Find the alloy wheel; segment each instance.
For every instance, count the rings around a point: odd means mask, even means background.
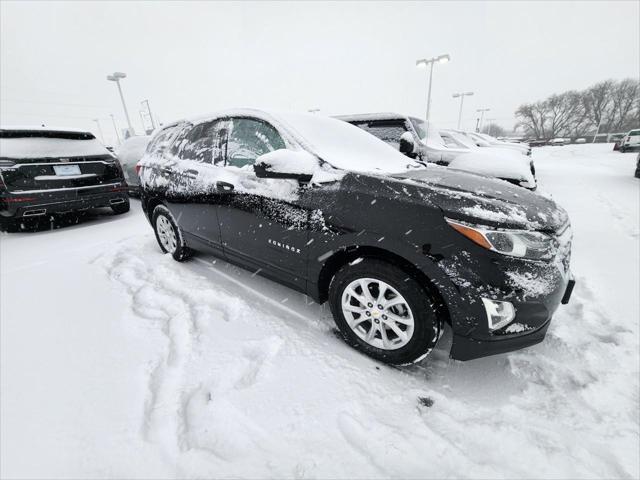
[[[358,337],[367,343],[377,348],[385,350],[393,350],[403,347],[411,340],[414,330],[414,318],[410,306],[403,296],[393,287],[384,281],[373,278],[360,278],[349,283],[343,292],[341,302],[342,312],[349,326]]]

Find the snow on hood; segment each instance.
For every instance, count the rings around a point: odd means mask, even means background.
[[[530,191],[503,181],[445,167],[434,166],[424,170],[403,174],[401,178],[417,186],[421,186],[426,199],[440,208],[447,217],[470,223],[502,228],[511,228],[527,230],[550,231],[560,230],[568,221],[567,213],[552,200]]]
[[[51,138],[31,136],[26,137],[10,138],[0,138],[0,157],[20,159],[46,158],[53,157],[70,157],[87,156],[110,155],[109,151],[95,138],[83,140],[79,139]]]
[[[280,118],[293,135],[298,139],[305,149],[337,168],[351,171],[377,173],[397,173],[405,171],[410,168],[419,168],[420,164],[410,159],[383,141],[355,126],[340,120],[315,114],[286,112],[273,115]]]
[[[535,187],[536,181],[531,171],[529,161],[518,154],[509,150],[493,150],[489,148],[474,150],[458,156],[450,162],[449,168],[457,169],[499,178],[520,181],[521,185],[530,188]]]

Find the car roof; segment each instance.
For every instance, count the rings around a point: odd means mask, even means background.
[[[359,114],[339,115],[333,117],[348,122],[355,121],[373,121],[380,120],[401,119],[405,119],[409,116],[391,112],[380,112],[378,113],[369,113]]]
[[[5,131],[29,131],[52,132],[82,133],[91,134],[89,130],[85,129],[81,129],[64,127],[55,127],[32,125],[0,125],[0,130]]]

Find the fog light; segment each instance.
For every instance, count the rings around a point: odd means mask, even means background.
[[[494,330],[500,329],[510,323],[515,317],[515,308],[510,302],[493,300],[485,298],[481,298],[486,311],[489,329]]]

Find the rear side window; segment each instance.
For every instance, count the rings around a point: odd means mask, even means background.
[[[382,140],[396,149],[399,149],[400,139],[403,133],[407,132],[408,130],[404,120],[382,120],[380,121],[354,122],[353,124]]]
[[[170,144],[173,138],[175,133],[179,130],[180,125],[172,125],[159,132],[153,139],[149,144],[146,151],[149,154],[154,155],[161,154]]]
[[[223,161],[226,144],[227,129],[228,121],[224,119],[219,119],[212,121],[199,124],[187,131],[183,140],[176,141],[178,147],[177,154],[180,159],[212,164],[218,164]]]
[[[632,130],[631,132],[630,130],[629,136],[636,136],[640,135],[640,130]]]
[[[234,118],[231,122],[228,135],[227,148],[227,165],[242,167],[246,165],[252,165],[259,156],[275,150],[286,148],[285,142],[275,128],[271,125],[264,121],[250,118]]]

